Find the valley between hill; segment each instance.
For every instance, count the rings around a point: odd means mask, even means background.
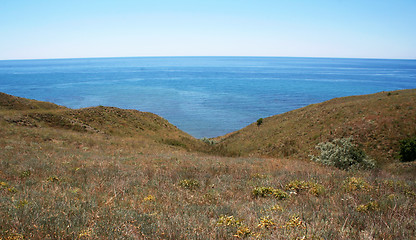
[[[264,119],[261,125],[254,123],[236,132],[207,141],[195,139],[155,114],[102,106],[80,109],[70,109],[50,103],[20,98],[0,93],[0,216],[0,239],[236,239],[413,239],[416,234],[416,167],[414,162],[402,163],[397,159],[400,140],[416,135],[416,89],[335,99]],[[377,164],[376,169],[365,171],[345,171],[311,162],[308,155],[316,153],[315,144],[350,135]]]

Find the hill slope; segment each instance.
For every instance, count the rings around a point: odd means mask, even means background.
[[[7,110],[5,109],[14,110],[20,110],[41,109],[60,109],[65,108],[52,103],[33,100],[18,97],[10,95],[0,92],[0,110]]]
[[[94,107],[79,109],[70,109],[50,103],[21,98],[2,93],[0,93],[0,121],[9,124],[26,127],[49,128],[62,129],[88,133],[95,133],[112,136],[140,138],[140,139],[184,148],[190,150],[200,149],[206,147],[203,143],[177,128],[166,120],[152,113],[121,109],[112,107]]]
[[[416,233],[416,184],[414,171],[404,174],[399,171],[393,173],[383,168],[370,171],[344,171],[312,162],[290,159],[210,156],[196,151],[203,142],[195,139],[172,126],[165,120],[153,114],[107,107],[98,107],[73,110],[53,105],[49,108],[36,107],[40,102],[15,98],[8,95],[1,95],[4,101],[8,103],[15,101],[16,106],[24,106],[22,110],[13,110],[13,103],[0,111],[0,239],[222,239],[410,239]],[[311,116],[326,109],[324,103],[286,114],[286,126],[302,126],[300,120],[288,118],[302,115]],[[276,127],[272,118],[266,120],[257,130]],[[335,99],[328,107],[342,113],[341,108]],[[388,97],[407,96],[405,91]],[[400,99],[401,109],[409,107]],[[334,128],[339,127],[341,122],[334,120]],[[235,148],[243,151],[244,145]]]
[[[337,138],[353,136],[356,142],[362,145],[365,151],[379,162],[391,161],[398,149],[398,140],[416,135],[416,89],[390,92],[384,92],[368,95],[339,98],[317,104],[310,105],[306,107],[264,119],[259,127],[255,122],[245,128],[217,139],[220,143],[216,146],[218,151],[228,154],[241,155],[258,155],[276,157],[292,157],[307,159],[309,154],[314,154],[314,146],[320,142],[324,142]]]

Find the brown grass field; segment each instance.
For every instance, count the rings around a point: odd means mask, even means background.
[[[214,139],[208,144],[192,137],[154,114],[108,107],[98,107],[74,110],[47,103],[19,98],[0,93],[0,239],[265,239],[416,239],[416,162],[401,163],[397,158],[399,141],[416,135],[416,89],[336,99],[265,119],[260,126],[255,123],[237,132]],[[351,135],[355,140],[378,164],[374,170],[345,171],[311,162],[308,155],[317,153],[314,147],[317,143]]]

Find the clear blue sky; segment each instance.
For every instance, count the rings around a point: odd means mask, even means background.
[[[405,58],[416,59],[416,0],[216,0],[51,0],[0,0],[0,59],[21,59],[99,57],[148,56],[279,56],[324,57],[380,58]]]

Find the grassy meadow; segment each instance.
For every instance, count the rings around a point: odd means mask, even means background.
[[[351,120],[345,125],[334,119],[332,125],[318,125],[323,133],[330,132],[329,126],[336,132],[345,127],[357,140],[378,164],[374,170],[346,171],[309,161],[306,153],[314,153],[314,147],[305,128],[305,138],[297,137],[286,148],[308,142],[305,147],[297,147],[296,154],[280,155],[284,152],[264,153],[258,142],[261,136],[279,142],[259,129],[274,126],[268,117],[260,126],[252,125],[248,127],[257,129],[244,137],[238,139],[239,132],[220,138],[212,139],[211,144],[195,139],[171,125],[165,120],[153,114],[103,107],[75,110],[0,94],[0,223],[0,239],[268,239],[416,239],[416,179],[414,162],[402,163],[395,158],[398,144],[394,141],[415,133],[415,102],[415,90],[375,96],[397,97],[403,95],[403,99],[396,99],[400,107],[392,106],[391,121],[379,116],[389,130],[391,122],[398,126],[389,131],[376,130],[384,134],[378,151],[367,151],[373,146],[364,144],[371,141],[362,128],[349,129],[355,118],[347,113],[334,110],[334,114],[341,114]],[[301,112],[309,121],[319,105],[282,115],[290,122],[290,114]],[[366,124],[370,118],[379,123],[366,112],[381,112],[368,103],[362,113]],[[321,111],[329,111],[330,103],[323,103]],[[252,138],[255,146],[248,148],[247,138]],[[401,118],[400,110],[413,119]],[[315,141],[327,138],[318,136]]]

